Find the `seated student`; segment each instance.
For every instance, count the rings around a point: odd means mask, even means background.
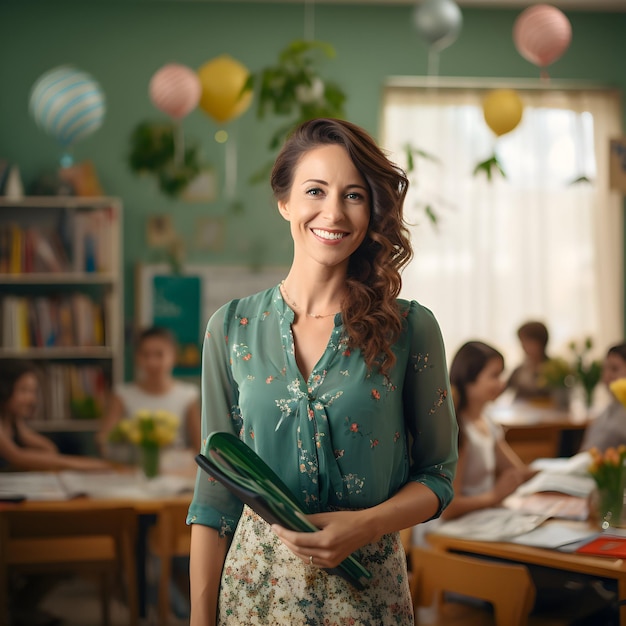
[[[450,382],[454,396],[459,428],[459,457],[454,484],[455,498],[441,516],[442,521],[453,519],[473,511],[497,506],[520,485],[537,473],[525,465],[505,441],[501,427],[490,420],[485,413],[486,406],[500,395],[506,386],[501,379],[504,368],[504,359],[501,353],[494,348],[480,341],[472,341],[463,345],[454,356],[450,368]],[[599,606],[604,607],[606,602],[598,591],[593,578],[568,572],[562,572],[538,566],[528,566],[537,591],[534,611],[553,610],[557,607],[570,607],[573,617],[586,615]],[[425,524],[427,533],[437,529],[432,521]],[[612,597],[610,590],[602,589],[602,593]],[[584,623],[594,624],[605,623],[592,621]]]
[[[195,453],[199,452],[201,447],[201,423],[198,387],[191,383],[175,380],[173,374],[176,357],[177,343],[170,331],[161,327],[152,327],[142,331],[137,340],[135,350],[135,381],[119,385],[114,389],[108,412],[103,421],[102,427],[97,436],[97,442],[105,454],[109,433],[121,419],[129,417],[141,410],[163,410],[174,414],[180,418],[180,427],[178,437],[173,443],[173,447],[190,449]],[[189,608],[189,559],[185,557],[176,557],[173,561],[172,607],[178,617],[187,617]]]
[[[603,453],[608,447],[616,447],[622,444],[626,444],[626,408],[611,394],[611,403],[593,421],[586,429],[581,447],[581,452],[596,447]],[[607,387],[617,379],[626,378],[626,343],[621,343],[613,346],[609,349],[603,363],[602,374],[602,381]]]
[[[540,321],[530,321],[521,325],[517,332],[525,357],[522,364],[516,367],[509,378],[506,387],[515,391],[515,399],[532,402],[544,402],[550,398],[551,391],[541,384],[541,368],[543,363],[548,360],[547,349],[549,338],[548,328]]]
[[[119,385],[114,388],[109,408],[97,437],[98,444],[104,450],[110,432],[119,421],[125,417],[129,417],[141,410],[161,410],[171,412],[179,417],[181,426],[178,437],[173,446],[199,451],[201,446],[201,426],[199,402],[199,390],[196,385],[174,379],[172,375],[176,359],[176,340],[166,328],[152,327],[141,331],[137,341],[135,351],[135,381]]]
[[[17,471],[46,470],[101,470],[110,468],[110,464],[100,459],[84,456],[78,456],[61,454],[54,443],[49,439],[33,430],[26,422],[34,415],[39,397],[38,392],[39,388],[38,371],[34,364],[21,360],[0,360],[0,469]]]
[[[442,516],[443,519],[452,519],[475,510],[497,506],[521,484],[536,473],[522,462],[505,440],[502,428],[491,420],[485,413],[486,406],[497,398],[506,387],[501,378],[504,367],[504,357],[496,349],[480,341],[472,341],[463,345],[454,356],[450,369],[450,381],[454,396],[456,413],[459,426],[459,459],[454,483],[455,497]]]

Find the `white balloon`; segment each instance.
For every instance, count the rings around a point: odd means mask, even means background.
[[[457,4],[452,0],[425,0],[415,8],[413,16],[415,27],[418,33],[429,45],[432,49],[441,50],[451,45],[458,38],[462,25],[462,13]]]

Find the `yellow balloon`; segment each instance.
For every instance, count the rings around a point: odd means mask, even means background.
[[[489,92],[483,100],[483,112],[485,121],[492,131],[498,136],[504,135],[517,127],[521,120],[523,112],[523,103],[517,92],[511,89],[497,89]]]
[[[249,70],[239,62],[228,55],[224,54],[209,61],[198,70],[198,74],[202,88],[202,92],[199,105],[204,111],[219,123],[225,123],[237,117],[245,112],[251,104],[253,94],[251,90],[241,93],[249,75]]]

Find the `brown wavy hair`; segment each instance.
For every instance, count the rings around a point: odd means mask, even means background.
[[[401,270],[412,258],[412,249],[403,215],[403,206],[409,183],[404,171],[389,160],[370,135],[358,126],[342,120],[321,118],[306,122],[297,127],[286,141],[275,162],[271,175],[271,184],[275,199],[286,202],[290,193],[295,170],[301,158],[311,150],[324,145],[337,144],[345,148],[354,165],[366,182],[370,197],[370,218],[367,235],[361,245],[350,257],[347,278],[347,295],[342,305],[342,315],[350,347],[361,349],[368,368],[376,368],[385,376],[396,361],[391,348],[403,329],[403,318],[396,301],[401,288]]]

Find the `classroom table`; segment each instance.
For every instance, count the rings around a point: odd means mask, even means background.
[[[90,473],[61,472],[57,475],[71,475],[94,484],[94,490],[91,494],[64,498],[27,499],[18,503],[0,502],[0,517],[4,511],[14,508],[32,511],[62,511],[71,516],[74,511],[104,506],[133,508],[137,515],[138,529],[136,550],[137,558],[137,578],[139,598],[139,616],[143,618],[146,614],[146,596],[147,578],[146,573],[147,539],[149,528],[157,522],[159,514],[168,504],[190,504],[192,496],[192,482],[190,473],[194,467],[184,460],[178,473],[178,479],[187,475],[183,480],[174,480],[175,486],[186,485],[182,493],[174,493],[166,475],[162,484],[169,487],[159,494],[159,478],[147,481],[135,472],[124,471],[88,474]],[[176,477],[176,471],[167,473]],[[100,489],[96,488],[98,482],[102,483]],[[55,473],[35,473],[41,475]]]
[[[481,541],[450,536],[434,532],[427,535],[427,542],[436,549],[491,557],[524,564],[530,564],[616,580],[619,600],[626,599],[626,561],[618,558],[590,556],[551,549],[535,547],[502,541]],[[626,626],[626,605],[620,605],[620,625]],[[581,527],[588,527],[588,522],[570,522]]]
[[[572,412],[532,406],[521,403],[515,403],[505,407],[494,407],[490,413],[491,418],[503,427],[506,440],[516,453],[525,463],[529,463],[538,458],[568,457],[578,452],[581,444],[584,432],[591,420],[588,414],[578,414]]]

